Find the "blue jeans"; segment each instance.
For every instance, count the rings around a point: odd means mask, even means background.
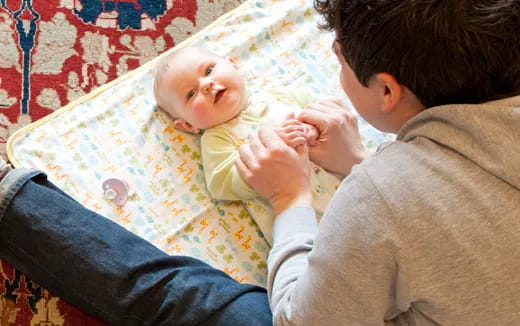
[[[196,259],[183,256],[170,256],[146,241],[113,222],[83,207],[47,180],[45,175],[41,172],[14,169],[0,183],[0,256],[34,280],[69,303],[90,314],[115,325],[272,325],[272,318],[265,289],[254,286],[238,283],[225,274]]]

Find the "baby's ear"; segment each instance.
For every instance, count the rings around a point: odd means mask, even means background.
[[[239,69],[239,67],[238,63],[234,57],[228,56],[227,55],[226,59],[231,62],[233,66],[237,69]]]
[[[200,129],[192,126],[192,125],[183,119],[176,118],[178,119],[174,119],[173,123],[174,127],[180,130],[191,133],[198,134],[200,131]]]

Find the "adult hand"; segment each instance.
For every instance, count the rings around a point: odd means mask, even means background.
[[[361,142],[361,138],[359,132],[356,117],[347,108],[340,99],[329,99],[308,106],[301,112],[298,118],[301,121],[312,125],[318,129],[319,135],[315,145],[310,147],[310,158],[313,162],[330,171],[345,175],[349,174],[353,166],[359,163],[368,156],[368,154]]]
[[[306,144],[293,148],[286,144],[280,137],[273,128],[265,126],[260,128],[257,134],[251,136],[249,143],[241,146],[239,152],[239,157],[235,164],[242,178],[258,193],[271,203],[276,215],[293,206],[310,206],[312,198],[309,176],[309,165],[308,148]]]

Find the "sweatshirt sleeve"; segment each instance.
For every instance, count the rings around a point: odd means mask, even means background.
[[[235,165],[235,161],[239,155],[238,152],[240,145],[236,139],[222,128],[214,128],[206,130],[201,139],[201,145],[202,161],[207,188],[211,197],[218,200],[236,200],[251,199],[258,196],[256,192],[246,183],[239,174]]]
[[[268,259],[268,290],[275,325],[383,325],[403,310],[409,307],[408,283],[409,276],[405,248],[399,228],[386,203],[361,167],[356,166],[348,178],[344,180],[323,216],[318,226],[312,209],[299,207],[288,209],[276,218],[274,229],[274,243]]]

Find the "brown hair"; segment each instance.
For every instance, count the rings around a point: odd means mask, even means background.
[[[365,86],[374,74],[384,72],[391,74],[402,84],[408,87],[426,107],[459,103],[478,103],[519,94],[520,92],[520,0],[319,0],[315,0],[314,7],[326,20],[318,27],[328,30],[334,30],[341,47],[341,53],[354,71],[359,81]]]

